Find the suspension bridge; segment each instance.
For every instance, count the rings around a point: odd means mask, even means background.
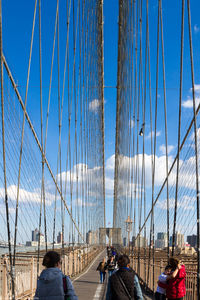
[[[54,249],[62,255],[62,271],[71,277],[79,299],[105,299],[106,284],[100,286],[96,268],[100,260],[106,256],[106,245],[114,246],[120,252],[127,253],[140,281],[145,297],[152,297],[156,289],[158,277],[172,256],[178,256],[186,266],[186,300],[200,299],[199,167],[200,135],[199,127],[200,93],[199,72],[200,68],[199,53],[200,28],[198,12],[200,7],[198,1],[182,0],[171,3],[160,0],[104,0],[88,0],[44,1],[40,0],[15,2],[0,0],[0,77],[1,81],[0,170],[0,300],[33,299],[37,278],[42,269],[42,258],[47,250]]]

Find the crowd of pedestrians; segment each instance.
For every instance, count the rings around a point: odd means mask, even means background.
[[[124,254],[119,256],[117,252],[113,247],[107,247],[107,255],[108,259],[104,258],[99,264],[97,268],[100,275],[100,283],[103,284],[106,277],[106,273],[108,273],[108,280],[106,296],[106,300],[132,300],[130,299],[142,300],[143,298],[142,292],[138,278],[134,271],[130,266],[130,260],[128,256]],[[43,265],[45,268],[41,273],[38,279],[34,300],[79,300],[75,293],[73,286],[68,276],[64,275],[61,270],[61,259],[59,254],[54,251],[50,251],[45,254],[43,261]],[[171,257],[169,263],[165,268],[164,272],[159,276],[157,289],[153,299],[157,300],[182,300],[186,294],[185,281],[186,274],[185,267],[178,258]]]
[[[99,265],[97,269],[100,273],[100,282],[103,283],[106,275],[106,271],[108,271],[108,283],[106,296],[106,300],[116,300],[143,299],[142,293],[138,278],[134,271],[130,266],[130,261],[127,255],[122,255],[118,256],[117,251],[112,247],[107,247],[107,254],[108,258],[107,263],[105,258]],[[168,264],[165,268],[164,272],[159,276],[157,289],[153,299],[157,300],[183,300],[186,294],[185,281],[186,274],[185,267],[180,260],[174,257],[171,257]]]

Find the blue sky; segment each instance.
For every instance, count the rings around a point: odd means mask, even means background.
[[[115,143],[116,87],[117,75],[117,53],[118,31],[118,0],[104,0],[104,58],[105,102],[105,153],[107,177],[106,196],[106,201],[107,223],[112,221],[112,205],[113,201],[112,192]],[[34,1],[28,1],[22,0],[19,2],[13,0],[9,1],[3,1],[3,47],[5,56],[24,99],[28,62],[34,5]],[[177,141],[178,115],[179,87],[180,57],[181,1],[171,1],[163,1],[163,12],[165,55],[167,97],[168,123],[168,143],[172,160],[176,153]],[[48,91],[49,81],[51,51],[52,47],[52,34],[54,25],[56,1],[42,1],[43,14],[42,23],[44,27],[42,34],[43,70],[43,94],[45,99]],[[37,36],[33,48],[33,60],[31,68],[29,96],[27,109],[38,134],[40,136],[39,95],[38,48],[37,43],[38,41]],[[192,115],[192,108],[190,108],[191,92],[191,83],[188,38],[187,13],[185,19],[184,72],[183,79],[182,136]],[[151,70],[152,82],[152,96],[153,102],[155,101],[156,73],[156,53],[157,23],[157,0],[152,0],[149,9],[150,31]],[[199,72],[200,66],[200,30],[199,13],[200,5],[198,0],[191,1],[192,23],[195,75],[195,84],[200,84]],[[158,128],[157,149],[156,153],[159,159],[163,161],[164,149],[163,96],[161,68],[161,54],[159,61],[160,66],[158,106]],[[56,173],[57,149],[58,127],[58,120],[53,116],[48,128],[51,133],[48,137],[47,149],[47,157],[55,175]],[[150,140],[148,136],[150,132],[149,109],[149,104],[147,104],[146,135],[146,154],[150,156]],[[65,11],[61,9],[60,14],[60,22],[62,23],[65,17]],[[61,65],[64,60],[64,47],[61,47]],[[143,39],[143,59],[145,51],[145,33]],[[144,27],[145,25],[145,5],[144,3],[143,13]],[[52,90],[56,94],[56,84],[53,83]],[[196,91],[196,95],[199,100],[200,94],[197,86]],[[60,37],[64,36],[64,29],[60,28],[61,32]],[[48,100],[44,100],[44,110]],[[160,181],[157,186],[158,190],[161,182]],[[142,146],[142,140],[140,146]]]

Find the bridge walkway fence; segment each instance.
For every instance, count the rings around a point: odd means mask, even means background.
[[[16,296],[16,300],[22,300],[33,299],[35,292],[37,281],[37,255],[34,251],[33,253],[18,253],[16,257],[15,276],[16,284],[16,288],[15,292]],[[95,258],[102,250],[102,247],[96,246],[92,246],[88,247],[80,247],[82,248],[74,247],[75,248],[69,247],[65,249],[65,254],[62,260],[62,266],[63,272],[71,278],[73,278],[84,271],[87,267]],[[9,259],[5,254],[0,260],[0,300],[8,300],[12,299],[11,292],[11,282],[9,272]],[[41,250],[39,265],[39,275],[43,269],[42,262],[45,251],[43,255]],[[61,251],[61,249],[56,249],[57,252]]]

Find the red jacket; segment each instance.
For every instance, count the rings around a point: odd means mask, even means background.
[[[171,299],[175,299],[179,298],[184,297],[186,293],[185,282],[186,273],[185,271],[185,267],[186,266],[182,265],[175,278],[168,280],[168,284],[164,284],[160,282],[159,283],[158,285],[163,288],[166,288],[166,294],[167,298]]]

